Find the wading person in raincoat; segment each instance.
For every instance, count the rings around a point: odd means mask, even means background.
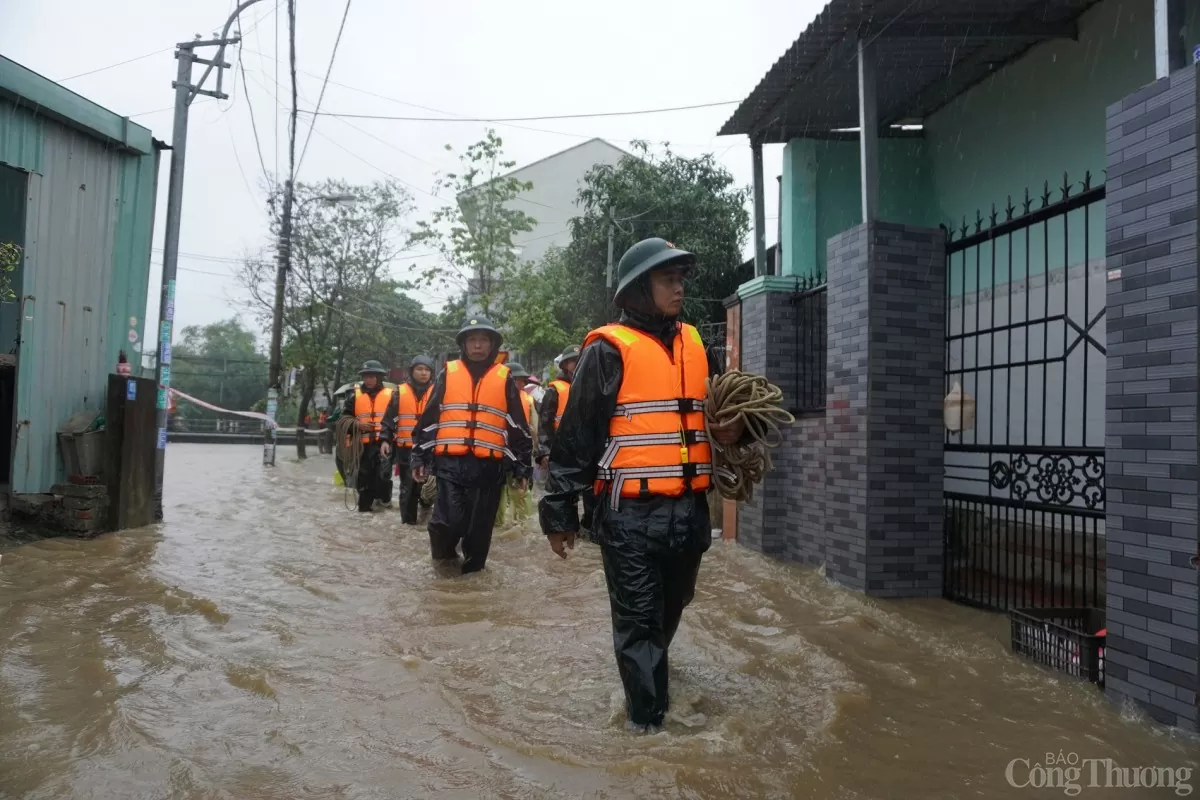
[[[463,358],[448,363],[434,385],[425,410],[417,424],[410,464],[415,482],[423,483],[432,470],[437,479],[437,496],[428,528],[433,559],[454,560],[461,541],[464,574],[483,569],[489,552],[495,520],[505,482],[510,474],[517,479],[517,488],[525,490],[531,473],[532,445],[521,394],[511,376],[509,367],[499,362],[501,335],[486,318],[479,316],[468,319],[456,337]]]
[[[385,505],[390,502],[392,490],[392,465],[391,454],[394,437],[394,426],[398,408],[396,395],[383,381],[386,371],[380,362],[369,359],[360,371],[363,380],[347,397],[342,414],[355,417],[363,448],[357,476],[358,512],[370,512],[376,504]]]
[[[399,481],[399,502],[402,524],[416,525],[418,506],[420,499],[420,487],[413,481],[410,466],[410,456],[413,445],[413,431],[426,406],[433,377],[434,362],[428,356],[417,355],[410,364],[409,379],[398,387],[398,414],[396,418],[394,460]]]
[[[709,360],[697,329],[677,321],[683,305],[683,279],[695,262],[694,256],[657,237],[633,245],[620,259],[615,304],[623,310],[619,323],[594,330],[586,337],[563,416],[552,443],[547,494],[540,502],[540,522],[554,552],[565,559],[579,529],[576,496],[595,490],[597,497],[593,534],[601,549],[610,602],[615,654],[626,698],[630,729],[646,732],[660,727],[668,707],[668,650],[685,608],[693,598],[701,557],[711,544],[711,525],[706,493],[711,484],[712,463],[702,410],[708,376],[719,371]],[[713,431],[721,443],[735,443],[742,434],[741,426]]]
[[[549,457],[555,434],[560,423],[569,395],[571,382],[576,370],[581,349],[578,344],[566,348],[558,358],[557,363],[560,370],[560,376],[549,383],[542,400],[538,438],[539,463],[543,470],[548,469]],[[583,504],[583,515],[581,521],[581,529],[591,531],[596,496],[591,492],[585,491],[582,496]]]
[[[505,524],[508,509],[512,509],[512,521],[520,521],[530,517],[529,498],[532,481],[527,481],[525,489],[518,490],[515,476],[510,475],[506,483],[497,517],[496,525]],[[525,390],[529,385],[531,376],[521,364],[514,362],[508,364],[513,379],[520,391],[520,396],[525,409],[526,418],[529,422],[531,442],[536,442],[538,438],[538,426],[537,405],[532,395]]]

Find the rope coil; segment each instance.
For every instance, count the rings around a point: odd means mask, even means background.
[[[752,499],[754,487],[774,468],[769,451],[782,444],[781,428],[795,423],[795,417],[782,406],[783,391],[763,376],[732,370],[707,379],[707,396],[704,404],[706,433],[709,437],[713,453],[715,486],[724,498],[746,503]],[[729,446],[718,444],[712,434],[712,427],[720,427],[741,420],[753,441]]]
[[[353,488],[357,486],[357,476],[360,468],[363,451],[363,444],[357,428],[357,419],[352,416],[343,416],[337,420],[334,431],[336,455],[342,465],[343,478],[347,488]]]

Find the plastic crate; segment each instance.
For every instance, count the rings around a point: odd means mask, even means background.
[[[102,476],[104,452],[105,434],[104,429],[73,434],[67,433],[58,433],[61,452],[67,476]]]
[[[1106,622],[1104,610],[1096,608],[1026,608],[1010,610],[1012,652],[1060,672],[1104,686],[1104,657]]]

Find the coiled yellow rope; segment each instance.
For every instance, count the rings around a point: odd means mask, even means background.
[[[420,499],[428,506],[432,506],[436,499],[437,494],[436,485],[436,478],[430,474],[420,488]]]
[[[357,419],[353,416],[343,416],[336,421],[334,430],[336,454],[342,466],[343,478],[346,487],[357,492],[357,476],[360,468],[363,449],[363,445],[357,427]]]
[[[714,481],[722,497],[746,503],[752,499],[754,485],[760,483],[773,466],[769,451],[782,443],[781,427],[795,423],[795,417],[782,406],[783,391],[764,377],[734,370],[707,379],[707,396],[704,407],[706,431],[712,444],[714,467]],[[748,443],[729,446],[717,444],[712,435],[712,428],[723,426],[741,419],[752,440]]]

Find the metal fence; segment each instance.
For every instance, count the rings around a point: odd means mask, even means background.
[[[951,233],[947,246],[947,276],[945,494],[945,595],[955,601],[1000,610],[1018,606],[1104,606],[1105,425],[1105,365],[1104,186],[1092,186],[1090,173],[1079,186],[1064,178],[1058,190],[1045,186],[1040,196],[983,216]]]
[[[827,305],[827,287],[822,276],[812,278],[798,278],[796,288],[791,298],[791,304],[795,312],[793,349],[795,362],[790,397],[791,411],[795,414],[822,412],[826,407]]]

